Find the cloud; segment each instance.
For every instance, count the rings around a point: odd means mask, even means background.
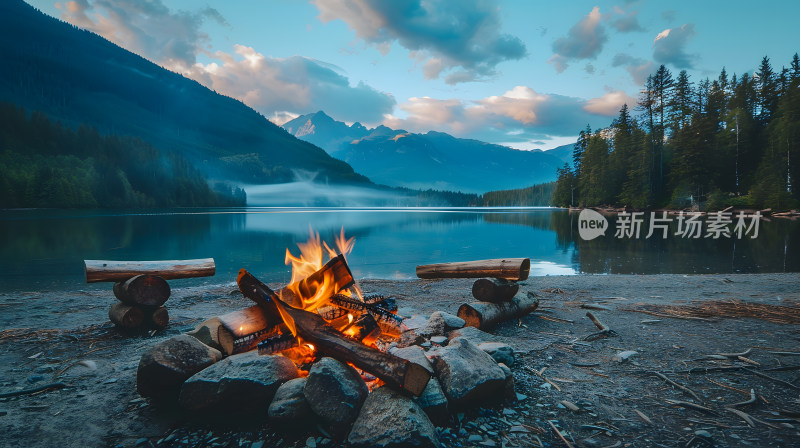
[[[584,107],[584,110],[592,114],[608,116],[616,116],[621,108],[626,103],[631,109],[637,104],[637,100],[622,91],[611,91],[598,98],[594,98],[587,101]]]
[[[306,113],[322,110],[339,120],[375,123],[381,120],[383,115],[392,111],[395,104],[394,97],[362,83],[353,86],[337,67],[323,62],[297,56],[286,58],[273,58],[264,56],[251,47],[235,45],[235,54],[217,52],[210,55],[215,61],[204,65],[196,62],[185,74],[212,89],[238,99],[268,117],[273,117],[278,121],[297,113]]]
[[[325,23],[338,19],[343,21],[356,32],[356,37],[376,47],[385,54],[394,42],[413,52],[418,52],[435,61],[430,67],[427,62],[423,67],[425,77],[437,76],[444,71],[456,72],[446,78],[446,82],[453,84],[492,77],[496,74],[496,66],[503,61],[520,59],[527,54],[526,47],[518,37],[502,33],[499,14],[495,3],[485,0],[464,0],[457,2],[442,0],[399,0],[395,1],[359,0],[312,0],[320,12],[319,19]],[[435,66],[441,66],[440,70],[434,70]]]
[[[191,12],[184,11],[172,12],[159,0],[141,1],[119,0],[76,0],[57,5],[62,11],[62,19],[76,26],[90,30],[127,49],[173,70],[182,71],[196,62],[196,55],[209,40],[208,35],[201,31],[202,24],[208,19],[227,25],[226,21],[218,11],[209,7]]]
[[[638,85],[643,85],[653,70],[653,66],[652,62],[623,53],[617,53],[612,60],[612,66],[615,67],[624,66],[625,70],[629,73],[634,81]]]
[[[662,19],[668,22],[672,22],[675,21],[676,17],[676,11],[674,10],[666,10],[661,13],[661,15]]]
[[[654,40],[653,47],[653,59],[657,62],[664,64],[671,64],[678,68],[693,68],[694,62],[697,56],[686,53],[685,47],[688,43],[697,34],[694,28],[694,24],[688,23],[679,28],[667,29],[658,34]]]
[[[573,60],[594,59],[602,50],[603,46],[607,40],[607,37],[604,26],[601,24],[602,16],[599,11],[599,7],[594,7],[590,13],[585,16],[568,31],[567,35],[558,39],[553,43],[552,48],[555,54],[547,62],[553,64],[559,73],[564,71],[568,66],[568,62]]]
[[[399,104],[399,109],[406,115],[403,119],[393,115],[387,115],[383,124],[396,129],[403,129],[413,132],[441,131],[450,133],[458,137],[500,142],[516,147],[532,148],[537,147],[536,141],[549,140],[560,137],[572,138],[589,123],[594,127],[608,125],[608,115],[615,115],[619,108],[611,114],[606,110],[623,99],[624,94],[613,92],[600,99],[587,101],[579,98],[552,94],[542,94],[527,86],[517,86],[499,95],[470,100],[450,99],[439,99],[427,97],[410,98],[407,102]]]
[[[610,25],[615,28],[619,32],[623,33],[634,32],[642,32],[646,30],[638,23],[638,11],[633,11],[626,13],[619,8],[615,8],[615,12],[622,16],[611,20]]]

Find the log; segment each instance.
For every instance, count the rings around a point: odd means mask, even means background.
[[[503,279],[483,278],[475,281],[472,288],[473,297],[480,301],[497,303],[510,301],[517,293],[519,289],[519,284],[513,281]]]
[[[515,297],[511,301],[498,303],[484,302],[477,302],[469,304],[464,304],[460,306],[457,315],[464,320],[467,326],[475,327],[482,330],[490,328],[504,321],[525,316],[535,310],[538,306],[538,299],[533,293],[529,292],[525,297]]]
[[[153,275],[138,275],[125,281],[118,282],[114,284],[113,291],[116,298],[127,305],[138,305],[146,307],[159,307],[165,303],[170,295],[170,289],[169,285],[165,279],[161,277]]]
[[[425,279],[448,278],[478,278],[487,277],[519,281],[527,279],[530,271],[530,258],[508,258],[506,259],[497,259],[424,265],[417,266],[416,271],[417,277]]]
[[[128,305],[121,303],[116,303],[109,309],[109,317],[110,321],[119,327],[127,329],[135,329],[140,327],[144,320],[144,313],[140,307]]]
[[[168,325],[169,321],[169,315],[166,307],[161,306],[156,308],[147,310],[144,311],[144,323],[149,327],[156,329],[163,329]]]
[[[367,346],[345,336],[329,325],[316,313],[294,308],[282,302],[280,298],[261,282],[254,284],[240,285],[243,294],[264,308],[266,312],[271,312],[273,305],[277,307],[287,326],[304,341],[314,345],[316,350],[325,356],[330,356],[342,362],[348,362],[382,380],[389,386],[419,397],[430,379],[430,373],[422,366]]]
[[[201,323],[192,331],[187,333],[205,344],[218,350],[227,356],[248,351],[256,347],[258,343],[277,332],[278,325],[283,321],[273,316],[266,316],[258,304],[244,309],[235,311],[216,317],[211,318]]]
[[[102,282],[114,282],[125,281],[129,278],[144,274],[156,275],[168,280],[173,279],[211,276],[215,275],[215,266],[213,258],[182,260],[140,261],[84,260],[87,283]]]
[[[343,255],[338,255],[325,264],[322,268],[305,278],[286,286],[277,292],[278,297],[285,303],[297,308],[303,308],[301,297],[308,299],[316,296],[318,287],[326,283],[332,285],[331,292],[327,294],[327,297],[321,297],[323,300],[345,289],[349,288],[355,284],[352,274]],[[242,270],[246,272],[243,268],[240,273],[241,276]]]

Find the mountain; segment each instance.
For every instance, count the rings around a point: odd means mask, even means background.
[[[328,155],[324,150],[294,137],[239,101],[216,93],[196,82],[169,71],[94,34],[48,16],[20,0],[2,0],[0,4],[0,58],[3,64],[0,74],[0,101],[22,106],[28,111],[36,110],[70,128],[86,125],[96,128],[101,134],[138,137],[164,151],[173,151],[189,159],[204,175],[246,183],[274,183],[292,180],[299,173],[336,183],[368,184],[369,180],[353,171],[349,165]]]
[[[284,124],[283,128],[297,137],[322,147],[332,155],[345,161],[357,171],[368,176],[377,183],[408,188],[449,190],[473,193],[482,193],[487,191],[513,189],[556,180],[556,170],[565,162],[545,151],[523,151],[475,140],[457,138],[445,133],[437,132],[418,134],[381,126],[369,130],[357,122],[351,126],[328,117],[323,111],[299,117]]]
[[[557,158],[562,161],[562,165],[567,162],[571,167],[573,163],[573,156],[574,144],[567,144],[549,150],[543,151],[547,154]]]

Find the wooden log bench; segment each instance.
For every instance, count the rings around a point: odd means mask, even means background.
[[[87,283],[104,282],[114,282],[113,291],[119,302],[111,307],[109,314],[110,321],[121,328],[132,330],[144,327],[156,329],[161,329],[167,326],[169,319],[167,309],[163,306],[172,292],[166,280],[211,276],[215,275],[215,264],[212,258],[205,259],[183,260],[134,261],[84,260],[86,279]]]

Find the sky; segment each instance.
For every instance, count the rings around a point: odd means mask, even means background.
[[[361,123],[369,127],[383,125],[412,132],[438,131],[522,149],[547,149],[575,142],[578,132],[589,125],[594,129],[608,126],[624,103],[633,108],[645,79],[662,64],[675,74],[685,69],[693,82],[716,77],[724,66],[729,74],[752,73],[766,55],[776,70],[788,65],[794,53],[800,51],[800,1],[640,0],[594,1],[486,0],[100,0],[26,0],[45,13],[94,32],[166,68],[179,72],[222,94],[237,98],[278,124],[302,114],[322,110],[339,121]]]

